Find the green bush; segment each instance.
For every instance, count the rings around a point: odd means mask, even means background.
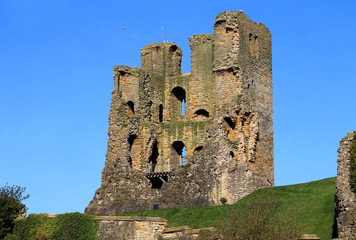
[[[97,239],[97,234],[98,226],[97,221],[94,220],[93,217],[76,212],[74,213],[69,213],[58,215],[56,219],[56,223],[57,227],[53,235],[54,239],[62,240],[81,239],[86,240]]]
[[[221,204],[222,203],[223,204],[227,203],[227,199],[223,197],[220,199]]]
[[[49,219],[47,214],[31,214],[25,219],[23,219],[16,222],[14,230],[12,235],[8,236],[5,238],[6,240],[19,239],[33,240],[42,239],[50,239],[47,237],[51,236],[54,231],[56,225],[55,224],[55,219],[50,218]]]
[[[98,221],[91,216],[82,214],[77,212],[73,213],[60,214],[55,218],[48,218],[48,214],[38,214],[40,215],[33,214],[29,215],[28,218],[16,222],[13,234],[9,235],[4,239],[9,240],[46,240],[44,239],[53,240],[64,240],[81,239],[86,240],[97,239]]]
[[[256,196],[245,202],[238,202],[235,206],[231,206],[228,212],[228,217],[220,220],[217,227],[222,236],[222,240],[232,240],[241,239],[245,240],[266,239],[298,239],[302,232],[302,227],[297,226],[297,220],[296,215],[288,216],[282,215],[278,213],[277,209],[281,204],[283,200],[278,197],[276,197],[274,193],[264,193]]]
[[[355,135],[350,148],[350,180],[351,190],[355,195],[356,197],[356,133]]]
[[[29,197],[29,195],[24,195],[26,188],[18,186],[10,186],[6,185],[6,186],[0,188],[0,239],[3,239],[8,233],[12,232],[14,225],[15,220],[22,211],[26,209],[25,205],[21,203],[21,202]]]

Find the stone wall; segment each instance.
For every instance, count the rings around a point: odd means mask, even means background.
[[[167,220],[157,217],[135,217],[123,216],[107,217],[99,216],[95,218],[99,221],[98,238],[104,240],[108,239],[115,240],[156,240],[162,234],[164,229],[167,228]]]
[[[105,167],[102,173],[102,187],[97,190],[93,199],[86,209],[86,213],[97,215],[111,215],[125,212],[158,208],[169,208],[219,204],[222,197],[233,203],[257,189],[274,185],[272,95],[271,36],[267,28],[262,24],[251,21],[247,15],[241,12],[223,12],[216,17],[213,34],[198,34],[190,37],[192,72],[181,74],[181,60],[183,53],[175,43],[156,43],[148,45],[141,50],[141,69],[124,66],[114,66],[114,87],[109,118],[109,136]],[[185,103],[185,113],[182,113],[183,103]]]
[[[198,237],[200,233],[201,230],[206,230],[213,234],[215,236],[218,236],[218,234],[215,228],[211,227],[198,229],[192,229],[188,226],[179,226],[181,227],[176,227],[168,228],[164,229],[160,237],[163,239],[169,240],[186,239],[194,239]],[[216,237],[216,239],[220,239],[217,237]]]
[[[96,216],[95,219],[99,221],[98,228],[98,239],[103,240],[156,240],[166,232],[167,228],[169,233],[176,232],[178,231],[171,231],[167,224],[167,220],[163,218],[159,217],[148,217],[126,216]],[[56,218],[58,214],[48,214],[48,218]],[[196,230],[193,231],[196,232]]]
[[[356,138],[356,131],[350,132],[340,141],[340,146],[338,150],[338,160],[337,158],[338,165],[336,185],[336,217],[338,234],[338,238],[347,240],[356,239],[356,201],[355,194],[351,191],[350,182],[350,148],[352,143]]]

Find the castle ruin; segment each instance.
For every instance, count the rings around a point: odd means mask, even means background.
[[[352,166],[352,158],[351,147],[356,144],[356,131],[348,132],[346,136],[340,140],[340,146],[338,150],[338,154],[337,163],[338,163],[336,184],[335,203],[335,209],[337,233],[339,239],[349,240],[356,239],[356,198],[355,194],[352,190],[351,186]]]
[[[221,13],[216,17],[213,34],[197,34],[188,39],[191,49],[191,73],[181,74],[181,60],[183,53],[175,43],[157,43],[148,45],[141,50],[141,68],[124,66],[113,66],[114,87],[109,118],[109,136],[105,167],[102,172],[102,184],[84,212],[95,215],[111,215],[126,212],[159,208],[171,208],[221,204],[220,199],[225,198],[229,203],[233,203],[257,189],[274,185],[273,139],[272,89],[271,34],[263,24],[252,22],[246,14],[237,11]]]

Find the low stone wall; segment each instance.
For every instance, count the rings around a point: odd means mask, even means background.
[[[99,221],[99,226],[98,233],[99,239],[122,240],[156,240],[167,226],[167,220],[163,218],[157,217],[141,217],[119,216],[99,216],[95,218]]]
[[[163,230],[162,235],[161,234],[162,239],[169,240],[174,240],[179,239],[185,237],[188,239],[194,239],[198,237],[200,231],[203,230],[208,230],[213,233],[216,233],[216,229],[212,227],[206,228],[196,229],[192,229],[188,226],[179,226],[181,227],[177,227],[167,228]]]
[[[349,132],[340,142],[340,146],[338,150],[338,167],[336,185],[336,198],[335,196],[336,204],[336,219],[337,223],[338,237],[345,240],[352,239],[356,239],[356,199],[354,194],[351,190],[350,183],[350,148],[353,140],[356,134],[355,130],[354,132]]]
[[[167,221],[166,219],[159,217],[148,217],[126,216],[96,216],[95,219],[99,221],[98,232],[98,236],[100,240],[157,240],[162,234],[164,230],[168,228]],[[58,214],[48,214],[48,218],[56,218]]]
[[[163,218],[157,217],[141,217],[119,216],[99,216],[95,218],[99,221],[99,226],[98,233],[99,239],[108,240],[158,240],[156,239],[175,240],[180,239],[184,237],[191,239],[197,238],[201,230],[208,230],[212,232],[216,232],[215,228],[190,229],[192,228],[185,226],[175,227],[169,228],[167,224],[167,220]]]

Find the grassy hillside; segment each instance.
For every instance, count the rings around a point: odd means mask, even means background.
[[[297,215],[297,224],[304,225],[305,227],[304,233],[312,233],[316,234],[323,239],[331,239],[334,220],[334,205],[335,183],[336,178],[328,178],[322,180],[301,184],[277,187],[261,189],[240,200],[242,204],[258,194],[265,194],[272,193],[273,197],[282,199],[282,204],[275,210],[283,216]],[[228,206],[216,206],[196,207],[177,209],[165,209],[144,211],[121,214],[127,216],[141,216],[162,217],[167,219],[170,227],[187,225],[193,228],[198,228],[216,226],[216,220],[226,218],[228,209],[236,206],[236,204]]]

